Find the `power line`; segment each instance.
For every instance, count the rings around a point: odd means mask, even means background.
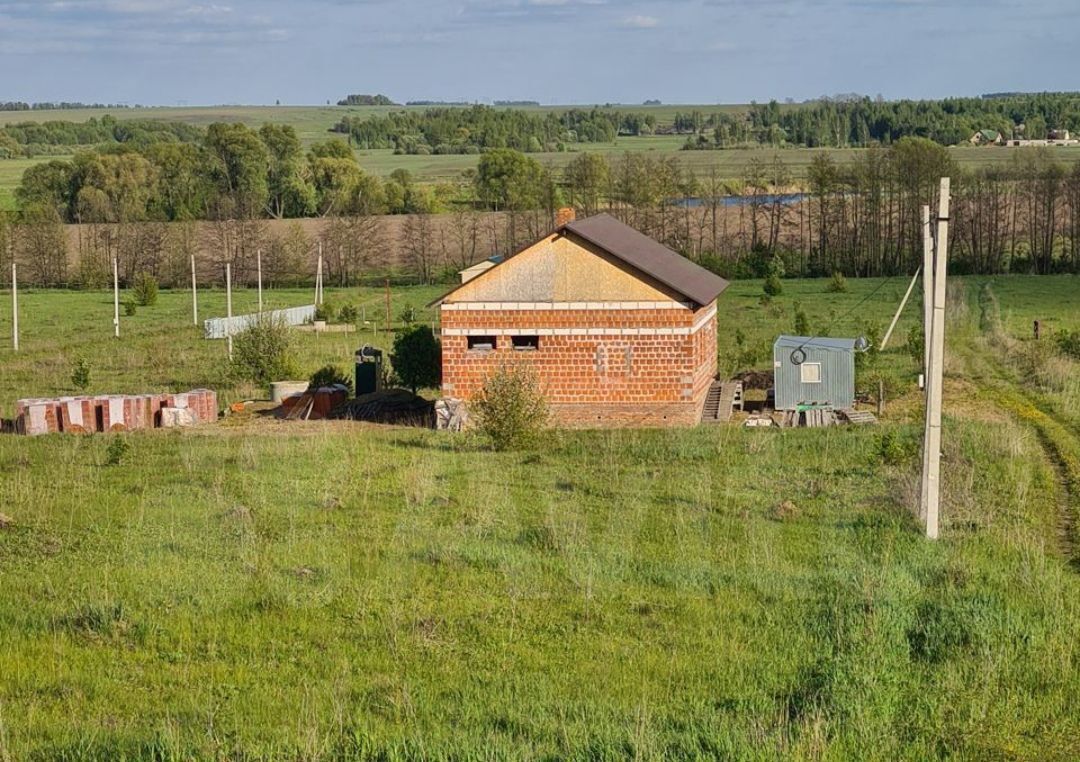
[[[892,274],[884,280],[869,293],[842,315],[833,319],[833,320],[825,329],[826,334],[830,333],[832,328],[839,322],[847,317],[868,301],[886,285],[898,276]],[[825,338],[824,336],[814,335],[803,342],[791,352],[789,358],[794,365],[800,365],[806,360],[805,348],[808,346],[822,346],[814,344],[814,340],[820,338]],[[796,353],[800,355],[801,359],[796,360]]]

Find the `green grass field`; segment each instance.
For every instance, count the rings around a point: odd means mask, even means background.
[[[916,489],[919,399],[903,338],[917,311],[905,315],[894,344],[871,366],[898,386],[880,427],[771,431],[715,426],[692,430],[553,433],[539,452],[493,453],[474,436],[336,422],[227,421],[190,431],[126,434],[130,449],[119,465],[106,465],[111,436],[0,438],[0,510],[9,520],[0,541],[0,760],[783,759],[1076,759],[1080,754],[1080,576],[1074,535],[1080,476],[1067,457],[1080,438],[1068,396],[1022,375],[1032,318],[1048,319],[1048,330],[1080,327],[1075,277],[957,279],[949,304],[942,541],[926,542],[909,510]],[[0,322],[0,414],[19,396],[71,393],[70,366],[80,353],[91,363],[91,391],[150,391],[213,384],[226,402],[258,391],[227,385],[223,343],[203,341],[191,323],[187,293],[162,292],[158,304],[122,321],[123,339],[112,339],[109,294],[38,291],[22,297],[22,352],[11,352],[6,294]],[[746,346],[761,347],[791,325],[797,300],[816,329],[845,336],[886,323],[906,284],[851,280],[849,294],[828,294],[825,281],[784,281],[784,294],[767,307],[758,304],[761,282],[735,282],[720,299],[719,325],[742,329]],[[298,336],[304,371],[332,360],[347,367],[357,345],[386,336]],[[327,294],[362,305],[369,318],[383,315],[382,292],[356,288]],[[395,290],[391,310],[427,302],[438,288]],[[308,291],[273,291],[272,306],[305,303]],[[207,291],[199,301],[206,316],[221,313],[223,295]],[[721,356],[735,350],[731,330],[722,330]],[[237,294],[237,313],[254,304],[253,293]]]

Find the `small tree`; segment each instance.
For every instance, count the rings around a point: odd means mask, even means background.
[[[470,406],[479,429],[489,440],[494,450],[504,450],[527,447],[537,443],[549,420],[549,412],[536,375],[529,367],[521,365],[501,367],[488,377],[479,393]]]
[[[297,371],[292,353],[290,329],[284,321],[276,320],[263,314],[234,337],[232,370],[240,378],[263,384],[288,378],[295,375]]]
[[[146,272],[140,272],[135,277],[133,281],[133,287],[134,297],[138,304],[142,306],[151,306],[156,303],[158,292],[158,283],[154,276]]]
[[[847,292],[848,288],[845,276],[839,271],[834,271],[826,290],[831,293],[842,293]]]
[[[811,330],[808,316],[802,308],[801,304],[797,302],[795,306],[795,334],[799,336],[811,336]]]
[[[415,395],[420,388],[437,386],[441,380],[441,347],[430,326],[414,324],[403,329],[395,337],[390,359],[397,376]]]
[[[74,362],[71,378],[73,385],[81,391],[87,389],[90,384],[91,372],[90,366],[85,358],[80,357]]]
[[[783,292],[783,287],[779,276],[775,274],[770,274],[766,279],[763,286],[763,289],[765,296],[771,298],[779,295]]]

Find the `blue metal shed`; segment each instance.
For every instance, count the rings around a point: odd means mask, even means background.
[[[799,404],[829,405],[834,409],[851,409],[854,405],[854,371],[855,339],[791,336],[781,335],[774,344],[774,372],[775,404],[776,410],[795,410]]]

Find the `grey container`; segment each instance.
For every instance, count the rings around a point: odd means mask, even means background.
[[[835,409],[851,409],[854,405],[854,372],[855,339],[789,336],[781,335],[774,344],[774,369],[775,409],[780,410],[793,410],[803,404],[828,405]]]

